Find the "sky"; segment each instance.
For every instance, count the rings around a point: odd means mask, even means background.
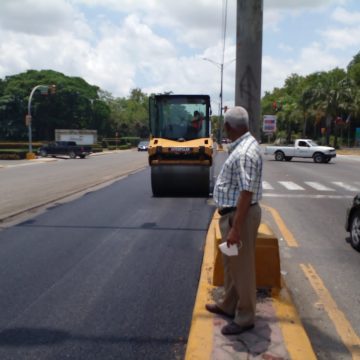
[[[147,94],[165,92],[210,94],[214,106],[218,106],[220,90],[220,64],[222,60],[223,40],[223,12],[225,0],[37,0],[0,0],[0,78],[20,73],[30,69],[51,69],[69,76],[78,76],[110,93],[115,97],[128,97],[132,88],[139,88]],[[360,50],[360,2],[356,0],[264,0],[262,67],[262,94],[284,84],[285,79],[292,74],[306,75],[318,71],[327,71],[336,67],[344,68]],[[236,0],[228,0],[224,63],[223,104],[233,106],[235,91]]]

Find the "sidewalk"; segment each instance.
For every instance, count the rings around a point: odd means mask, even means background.
[[[206,241],[204,255],[199,284],[193,315],[192,322],[185,359],[190,360],[261,360],[311,360],[316,358],[308,338],[284,283],[280,289],[259,289],[257,296],[257,307],[255,328],[240,335],[228,336],[221,335],[221,329],[229,320],[224,317],[206,312],[205,303],[213,303],[221,294],[223,288],[212,285],[215,260],[216,223],[219,219],[216,212],[209,227]]]

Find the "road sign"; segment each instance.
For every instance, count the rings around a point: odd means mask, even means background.
[[[360,145],[360,128],[356,128],[355,133],[355,143],[358,145],[356,146]]]
[[[276,115],[264,115],[263,122],[263,132],[268,133],[274,133],[276,130],[276,122],[277,118]]]

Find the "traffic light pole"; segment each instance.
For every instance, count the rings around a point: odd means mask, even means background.
[[[28,148],[29,151],[27,155],[27,159],[34,159],[35,157],[32,150],[32,125],[31,127],[32,122],[31,109],[31,104],[32,98],[36,90],[41,89],[41,90],[45,90],[46,88],[46,92],[51,91],[51,93],[55,93],[56,89],[56,85],[36,85],[32,90],[29,97],[28,104],[28,111],[26,117],[26,124],[28,127],[28,139],[29,143]]]
[[[235,89],[235,105],[245,107],[249,114],[250,131],[259,141],[260,137],[260,123],[261,77],[262,51],[262,34],[263,12],[263,0],[237,0],[237,25],[236,48],[236,66]]]

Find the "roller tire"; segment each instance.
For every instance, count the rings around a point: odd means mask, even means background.
[[[167,196],[172,197],[184,196],[199,197],[209,197],[210,181],[210,174],[209,167],[200,166],[174,165],[168,165],[164,166],[151,166],[151,182],[152,192],[154,197],[163,197]]]

